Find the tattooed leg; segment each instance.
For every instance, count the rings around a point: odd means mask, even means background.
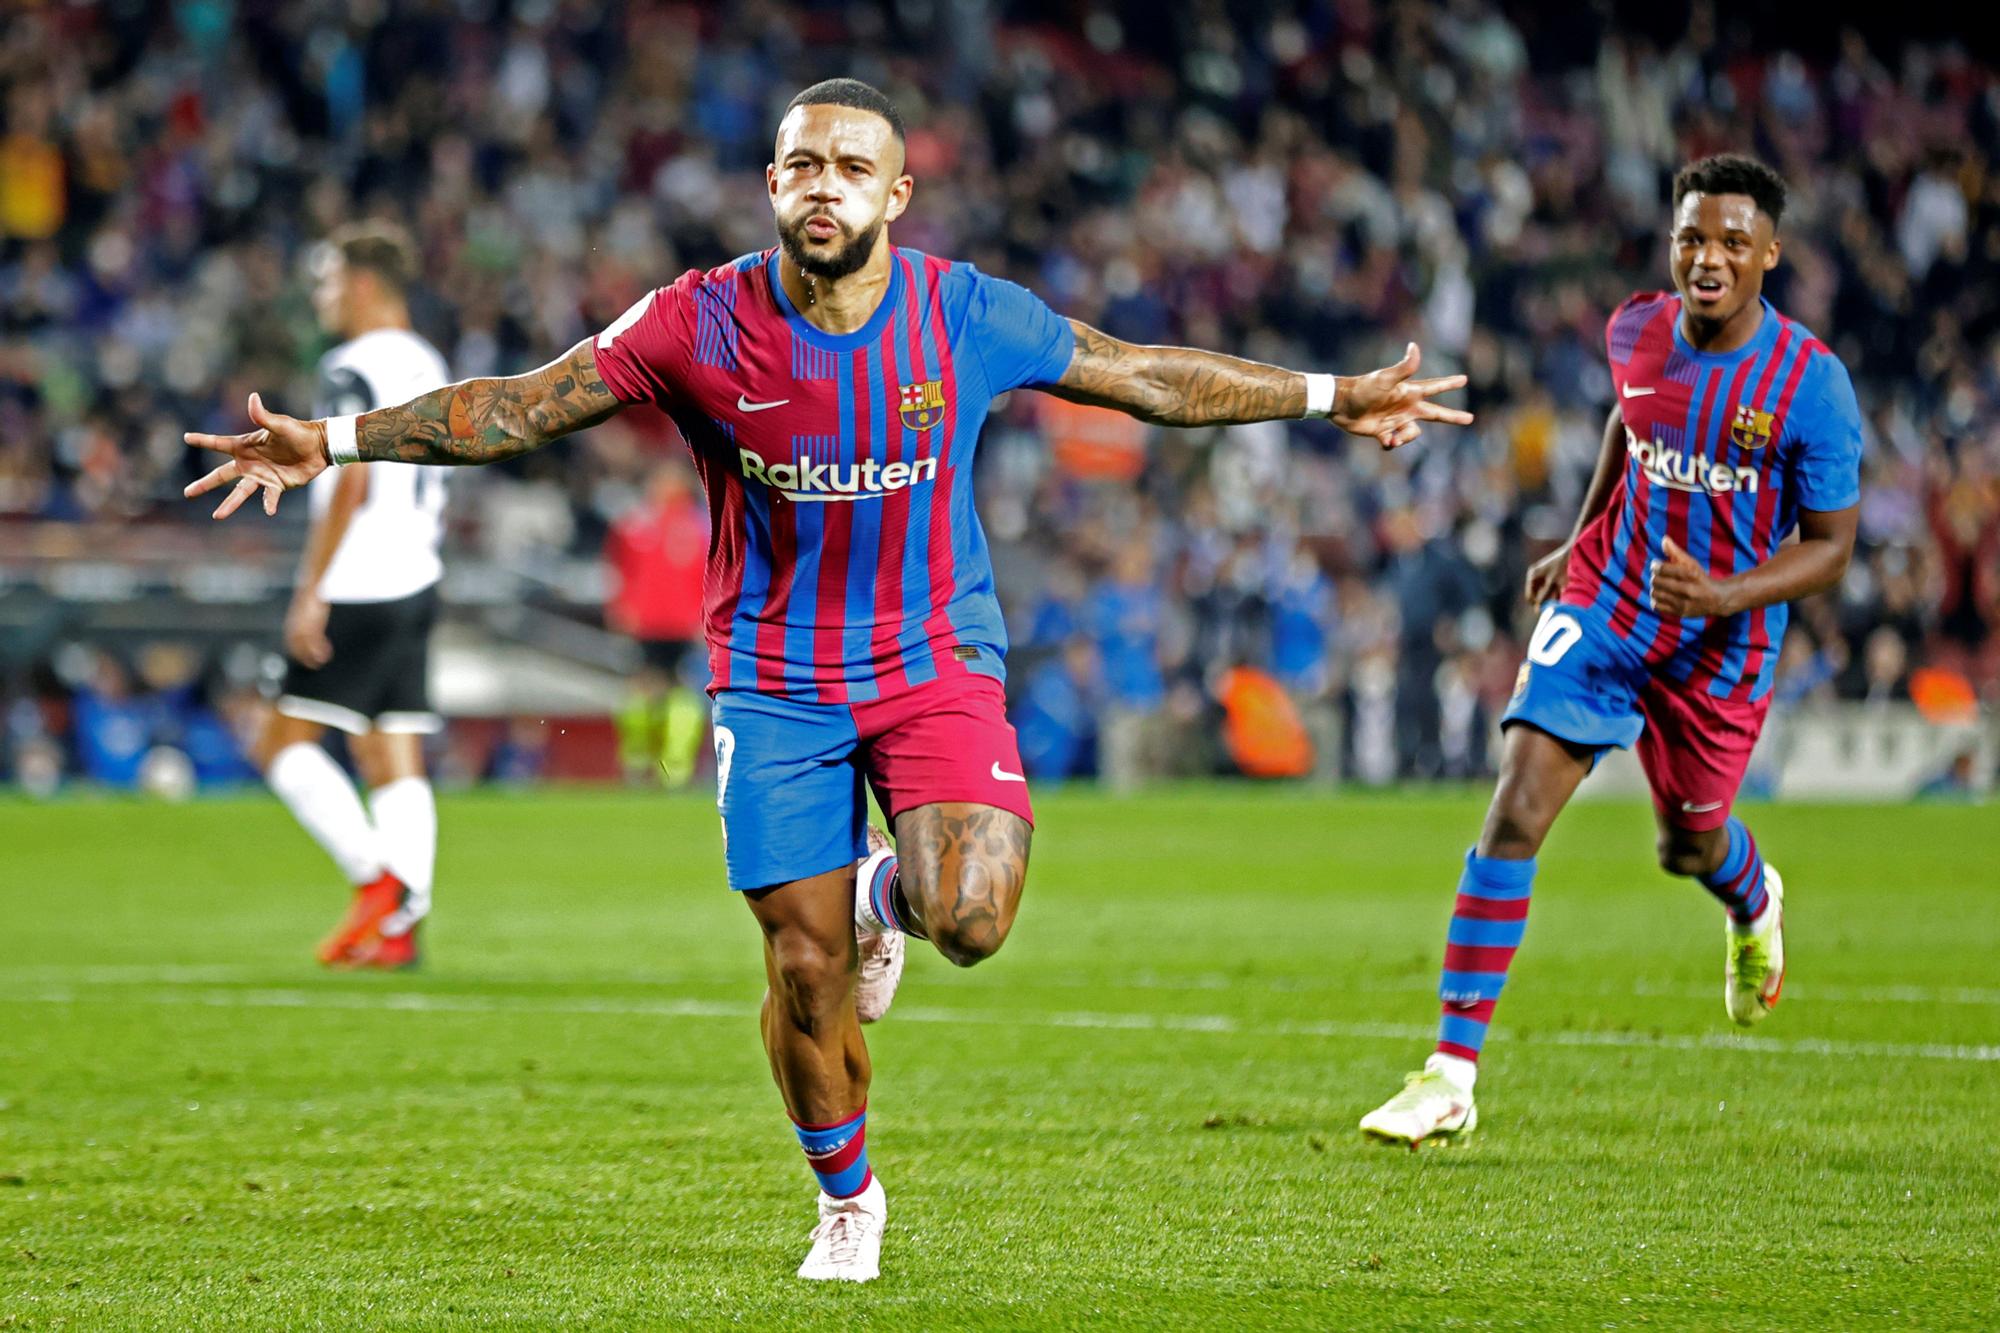
[[[913,920],[945,957],[957,966],[970,966],[992,956],[1005,940],[1017,912],[1026,872],[1032,831],[1026,820],[1006,810],[970,803],[936,803],[905,810],[895,818],[902,890]]]

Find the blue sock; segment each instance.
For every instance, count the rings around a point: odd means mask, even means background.
[[[1470,1061],[1478,1059],[1508,968],[1523,936],[1536,866],[1535,860],[1516,861],[1485,858],[1468,851],[1450,926],[1440,990],[1442,1006],[1437,1052]]]
[[[865,1149],[865,1106],[851,1117],[834,1125],[814,1126],[793,1121],[799,1141],[823,1191],[832,1198],[848,1198],[863,1192],[873,1178]]]
[[[1762,913],[1769,901],[1764,882],[1764,864],[1753,837],[1740,820],[1732,817],[1727,825],[1728,843],[1723,863],[1714,874],[1700,877],[1703,885],[1726,906],[1732,920],[1745,925]]]

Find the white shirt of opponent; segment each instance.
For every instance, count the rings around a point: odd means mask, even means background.
[[[354,516],[319,585],[320,596],[330,603],[387,601],[411,596],[437,583],[443,572],[439,548],[442,539],[446,468],[373,461],[363,465],[369,470],[367,498]],[[407,330],[381,328],[331,348],[320,362],[320,398],[314,409],[321,416],[362,412],[402,403],[451,382],[444,358],[426,340]],[[341,469],[329,468],[308,483],[309,506],[315,522],[328,511]]]

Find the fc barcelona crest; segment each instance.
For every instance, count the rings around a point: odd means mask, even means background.
[[[900,386],[900,416],[905,428],[919,431],[931,429],[943,420],[945,403],[941,380],[931,380],[920,383]]]
[[[1730,430],[1731,441],[1740,448],[1747,450],[1759,449],[1770,443],[1774,417],[1772,413],[1758,411],[1747,405],[1738,405]]]

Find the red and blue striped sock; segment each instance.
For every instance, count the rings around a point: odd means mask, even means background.
[[[1522,940],[1536,867],[1535,859],[1520,861],[1486,858],[1468,851],[1449,929],[1440,993],[1442,1008],[1437,1053],[1476,1063],[1512,959]]]
[[[1732,817],[1727,824],[1728,843],[1723,863],[1714,874],[1700,877],[1700,882],[1725,905],[1732,920],[1740,924],[1748,924],[1760,916],[1768,904],[1763,861],[1753,836],[1739,819]]]
[[[870,874],[867,890],[870,911],[890,930],[905,931],[905,926],[896,901],[900,872],[898,857],[892,852],[878,860],[872,858],[865,868]]]
[[[848,1198],[862,1193],[873,1178],[866,1154],[865,1130],[865,1105],[851,1117],[832,1125],[810,1125],[794,1120],[797,1137],[823,1192],[834,1198]]]
[[[857,869],[860,891],[857,895],[856,908],[857,927],[867,932],[878,933],[893,931],[920,938],[927,938],[903,892],[898,857],[892,848],[882,848],[870,854]]]

